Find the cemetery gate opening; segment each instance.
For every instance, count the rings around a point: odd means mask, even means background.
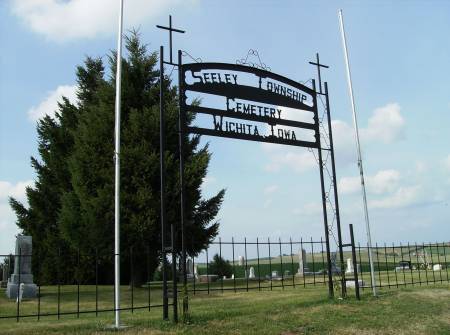
[[[328,293],[331,298],[334,294],[333,285],[334,268],[332,264],[330,248],[330,234],[335,219],[336,224],[340,269],[344,267],[335,167],[329,103],[328,86],[325,81],[323,91],[319,67],[326,67],[320,64],[317,54],[317,63],[310,63],[317,66],[319,74],[319,89],[316,88],[316,82],[312,78],[310,87],[270,71],[264,66],[240,64],[199,62],[183,64],[183,52],[178,50],[178,63],[174,63],[170,54],[170,61],[164,61],[164,51],[161,45],[160,52],[160,83],[164,81],[164,63],[178,67],[179,111],[179,156],[180,190],[180,224],[177,228],[171,222],[170,233],[170,246],[166,242],[165,173],[164,159],[165,137],[164,99],[162,84],[160,91],[160,147],[161,193],[162,254],[163,294],[163,318],[168,319],[168,292],[166,254],[172,254],[172,274],[173,282],[172,295],[174,320],[178,319],[177,303],[178,297],[176,268],[178,251],[175,246],[176,231],[181,230],[181,263],[183,291],[182,303],[184,316],[188,311],[188,299],[186,261],[186,215],[185,211],[186,195],[184,181],[185,155],[184,138],[190,134],[204,135],[277,144],[309,148],[318,152],[316,157],[319,167],[323,216],[325,237],[328,284]],[[324,111],[328,122],[324,125],[318,111],[318,96],[325,98]],[[187,125],[187,113],[191,113],[202,118],[199,125]],[[333,200],[334,204],[331,208],[333,212],[333,222],[330,226],[327,207]],[[345,296],[345,284],[344,271],[340,271],[342,296]],[[321,142],[321,128],[328,133],[326,147]],[[331,173],[324,163],[324,151],[331,162]],[[302,113],[305,117],[300,121],[291,118],[292,113]],[[331,178],[330,189],[326,189],[324,178],[325,173]],[[188,97],[188,93],[202,95],[201,105],[195,98]],[[334,199],[331,199],[330,193],[334,193]]]

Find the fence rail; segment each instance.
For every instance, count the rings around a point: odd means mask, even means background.
[[[326,293],[328,283],[325,240],[282,240],[258,239],[249,241],[245,238],[241,240],[224,241],[220,239],[210,244],[208,248],[188,261],[188,291],[190,295],[246,291],[283,290],[287,288],[303,288],[313,286],[323,286]],[[60,255],[61,259],[54,264],[54,269],[45,269],[56,274],[56,278],[45,279],[42,275],[42,259],[35,259],[33,265],[34,282],[37,286],[37,298],[18,300],[7,298],[3,288],[0,293],[0,319],[40,318],[54,316],[59,319],[63,316],[72,315],[79,316],[90,313],[96,314],[114,311],[114,288],[105,273],[113,273],[113,254],[101,255],[97,252],[82,254],[74,250],[70,254]],[[373,249],[376,285],[379,289],[450,282],[450,242],[434,243],[410,243],[394,245],[376,244]],[[160,268],[153,273],[147,272],[142,285],[135,285],[134,277],[126,274],[134,271],[133,250],[127,250],[122,256],[128,260],[121,286],[122,310],[133,312],[137,310],[159,308],[163,307],[162,294],[162,283],[159,276]],[[369,258],[367,245],[356,244],[355,248],[356,254],[356,265],[351,261],[352,255],[350,250],[344,251],[345,263],[343,269],[335,252],[332,256],[335,281],[341,281],[344,276],[352,277],[352,267],[356,267],[362,290],[371,289]],[[14,271],[15,259],[31,262],[30,255],[0,255],[0,268],[4,279],[9,277]],[[134,255],[141,259],[149,259],[151,253],[147,250]],[[75,264],[64,262],[69,259],[75,260]],[[169,289],[169,297],[173,294]]]

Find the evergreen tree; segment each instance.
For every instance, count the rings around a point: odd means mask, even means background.
[[[110,77],[106,79],[102,60],[88,58],[83,67],[77,68],[78,88],[78,103],[74,106],[65,98],[54,118],[46,117],[38,122],[39,150],[40,160],[32,158],[32,163],[37,175],[35,186],[27,189],[28,209],[14,199],[9,200],[18,217],[17,224],[24,232],[33,236],[35,261],[39,258],[39,266],[47,282],[79,280],[87,282],[94,278],[93,264],[96,251],[99,255],[100,282],[112,282],[113,274],[114,218],[114,140],[115,58],[111,55],[109,62]],[[138,34],[134,32],[126,40],[127,58],[122,60],[122,112],[121,175],[121,257],[123,269],[130,269],[132,260],[133,273],[123,270],[123,280],[131,280],[138,285],[150,276],[161,260],[159,140],[159,73],[156,69],[157,53],[148,53],[147,47],[140,42]],[[210,160],[209,146],[199,147],[200,136],[185,137],[185,173],[187,250],[190,255],[195,255],[207,246],[218,233],[218,222],[213,222],[218,212],[224,196],[224,189],[210,199],[203,199],[200,189]],[[164,81],[167,136],[165,158],[167,182],[167,225],[175,225],[177,250],[181,250],[180,216],[178,129],[178,100],[176,89],[167,77]],[[78,268],[77,250],[85,267]],[[58,273],[62,270],[68,275],[63,278]],[[193,118],[190,114],[186,122],[191,123]]]
[[[58,281],[67,282],[73,279],[73,269],[76,261],[72,250],[62,235],[58,219],[61,208],[61,197],[64,192],[69,192],[72,188],[70,173],[67,162],[72,153],[74,141],[73,133],[77,127],[80,116],[81,106],[90,101],[103,74],[103,70],[100,59],[86,58],[85,67],[78,67],[77,71],[78,83],[78,106],[71,104],[65,97],[59,105],[54,118],[47,116],[37,122],[39,160],[33,157],[31,159],[31,164],[35,171],[37,176],[34,187],[28,187],[26,191],[28,203],[28,208],[11,197],[10,204],[17,216],[17,224],[25,234],[33,236],[33,267],[36,277],[43,282],[54,283]],[[63,277],[58,273],[64,273]]]

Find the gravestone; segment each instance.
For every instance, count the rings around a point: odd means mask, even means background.
[[[0,283],[0,287],[2,288],[6,288],[7,286],[8,279],[9,273],[9,267],[7,263],[4,263],[2,269],[2,281]]]
[[[245,257],[243,256],[239,256],[239,258],[238,265],[240,266],[244,266],[245,264]]]
[[[20,288],[19,284],[24,284],[23,287],[22,298],[36,298],[37,286],[33,282],[33,276],[31,271],[32,249],[32,236],[17,235],[16,242],[14,264],[14,272],[8,280],[6,292],[7,297],[11,299],[16,299]]]
[[[434,264],[433,267],[433,271],[441,271],[443,268],[441,264]]]
[[[353,263],[351,258],[347,258],[347,266],[345,272],[347,274],[353,273],[354,271]]]
[[[299,266],[298,270],[297,275],[303,276],[305,273],[305,272],[309,272],[309,270],[307,266],[306,254],[306,250],[305,249],[301,249],[301,252],[300,250],[298,255],[299,259]]]
[[[249,272],[249,279],[253,279],[255,278],[255,274],[254,267],[250,267]]]
[[[198,265],[196,264],[195,263],[193,272],[194,274],[194,278],[198,279]]]
[[[355,280],[350,280],[346,281],[346,287],[349,288],[355,288]],[[365,282],[361,279],[358,279],[358,286],[361,287],[365,286]]]
[[[273,270],[275,271],[272,271],[271,276],[272,274],[272,278],[276,278],[279,277],[279,274],[277,270]]]

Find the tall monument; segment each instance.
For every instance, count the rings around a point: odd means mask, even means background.
[[[16,241],[14,263],[14,272],[8,280],[6,292],[7,297],[11,299],[16,299],[20,288],[22,291],[22,298],[36,298],[37,286],[33,282],[33,276],[31,271],[32,249],[32,236],[17,235]],[[21,289],[19,284],[23,284]]]

